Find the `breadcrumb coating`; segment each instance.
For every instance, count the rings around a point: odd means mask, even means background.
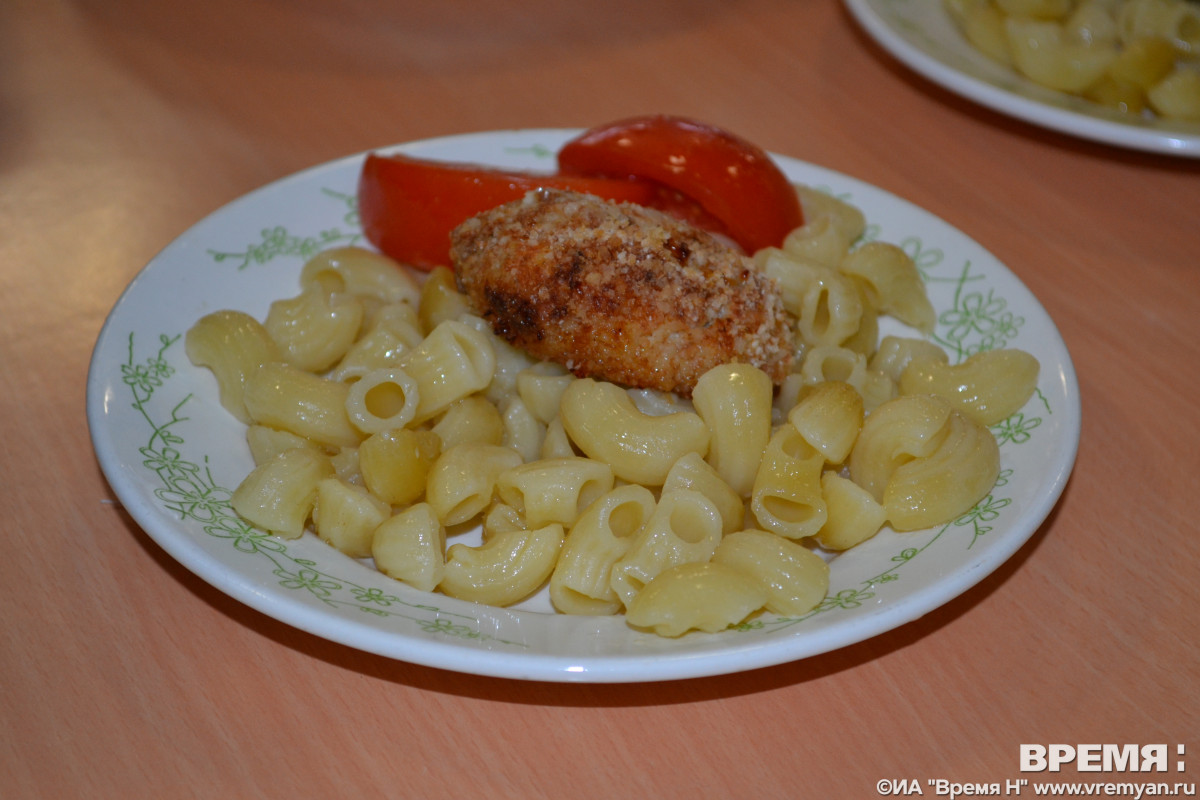
[[[775,282],[758,271],[751,260],[706,232],[654,210],[562,190],[541,189],[463,222],[452,234],[451,260],[459,287],[499,336],[539,358],[558,362],[578,376],[598,378],[631,387],[657,389],[689,396],[698,378],[713,366],[734,361],[761,367],[778,385],[788,373],[791,359],[791,326]]]

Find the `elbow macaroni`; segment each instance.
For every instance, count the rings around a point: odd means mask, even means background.
[[[1019,350],[981,352],[957,365],[925,338],[879,337],[878,316],[887,313],[922,331],[933,328],[933,312],[912,259],[894,245],[861,241],[866,221],[856,207],[808,187],[798,187],[807,223],[754,261],[778,280],[795,323],[796,367],[778,389],[762,369],[744,364],[720,364],[700,378],[690,398],[617,386],[534,360],[499,337],[472,310],[448,269],[436,269],[419,285],[398,263],[362,248],[338,248],[315,255],[302,269],[299,294],[273,303],[263,323],[240,312],[216,312],[201,319],[187,332],[187,355],[217,378],[221,404],[244,423],[255,467],[232,494],[232,508],[250,524],[285,538],[311,532],[351,558],[371,558],[380,572],[420,590],[503,607],[517,603],[543,588],[560,614],[625,615],[628,624],[665,636],[725,629],[760,611],[794,617],[812,612],[828,591],[829,569],[823,556],[854,547],[888,524],[900,532],[951,521],[991,490],[999,467],[998,447],[987,426],[1019,410],[1037,386],[1038,362]],[[447,544],[447,535],[478,525],[482,544]]]
[[[595,499],[612,489],[615,479],[611,467],[605,463],[582,457],[557,458],[528,461],[499,474],[496,489],[500,501],[515,509],[532,528],[556,522],[569,528],[583,510],[590,506]]]
[[[530,595],[549,578],[562,547],[564,532],[562,526],[556,523],[536,530],[517,530],[498,533],[477,548],[457,543],[447,550],[443,576],[438,588],[449,596],[497,606],[508,606]]]
[[[950,365],[943,359],[917,359],[909,363],[900,375],[899,390],[902,395],[933,394],[948,400],[961,412],[983,425],[991,425],[1004,420],[1024,406],[1035,390],[1039,369],[1038,361],[1026,352],[1012,349],[978,352],[957,365]]]
[[[700,493],[689,490],[677,490],[663,495],[647,520],[631,542],[628,551],[613,565],[610,585],[627,609],[634,596],[663,570],[679,564],[710,561],[722,537],[723,522],[715,506]]]
[[[816,534],[825,522],[827,513],[820,486],[820,478],[825,461],[824,457],[806,441],[797,429],[789,423],[780,427],[768,444],[756,477],[751,497],[751,509],[759,524],[766,529],[790,539],[801,539]]]
[[[549,583],[550,598],[555,608],[564,613],[605,615],[618,613],[622,603],[611,585],[612,568],[628,551],[634,536],[654,511],[656,501],[651,491],[637,484],[628,484],[606,493],[585,509],[567,535]]]
[[[757,367],[741,364],[728,364],[715,367],[707,372],[697,381],[692,398],[693,404],[710,433],[707,461],[737,494],[746,496],[750,493],[763,450],[770,437],[773,385],[767,374]]]
[[[186,333],[185,346],[188,357],[195,364],[209,368],[217,379],[221,405],[243,423],[250,424],[253,418],[244,405],[245,384],[248,378],[264,365],[282,360],[282,353],[262,324],[245,313],[233,311],[218,311],[203,317]]]
[[[626,392],[614,384],[588,378],[574,381],[563,392],[560,415],[568,436],[590,457],[609,464],[619,479],[650,486],[661,486],[671,466],[684,454],[693,452],[704,455],[708,452],[711,434],[708,427],[697,413],[683,411],[662,416],[652,416],[639,410]]]

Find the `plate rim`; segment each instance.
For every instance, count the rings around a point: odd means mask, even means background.
[[[205,223],[290,183],[309,180],[318,172],[345,169],[361,161],[369,152],[394,152],[440,146],[510,134],[532,137],[565,137],[579,132],[571,128],[533,128],[470,132],[411,141],[360,152],[317,164],[263,185],[221,205],[183,231],[137,272],[113,305],[96,338],[87,376],[87,418],[94,452],[111,489],[135,523],[175,561],[224,594],[276,620],[334,642],[374,654],[415,664],[482,676],[554,682],[618,683],[663,681],[720,675],[787,663],[831,652],[895,629],[955,600],[1012,558],[1042,526],[1064,490],[1074,466],[1081,431],[1078,384],[1073,364],[1060,332],[1038,299],[1002,261],[994,261],[1018,283],[1044,316],[1066,361],[1060,365],[1067,419],[1066,444],[1035,509],[1023,516],[1019,532],[1005,537],[1003,546],[988,550],[986,559],[974,560],[937,582],[938,591],[915,591],[854,618],[853,624],[835,626],[798,636],[757,637],[714,651],[657,652],[649,655],[588,655],[584,659],[555,654],[471,650],[465,660],[463,648],[453,642],[420,639],[399,633],[382,636],[378,629],[291,601],[260,587],[201,551],[200,545],[164,524],[162,509],[153,507],[119,481],[123,467],[106,434],[104,389],[112,381],[99,370],[103,347],[112,336],[125,302],[166,253]],[[915,210],[956,232],[978,249],[991,255],[981,244],[936,215],[883,189],[842,173],[789,156],[772,154],[781,160],[845,179]]]

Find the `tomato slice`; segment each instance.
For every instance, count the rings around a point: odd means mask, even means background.
[[[803,215],[796,189],[763,149],[725,130],[680,117],[657,115],[632,118],[593,128],[566,143],[557,155],[560,172],[573,175],[614,177],[633,176],[655,180],[690,198],[724,226],[725,232],[749,254],[765,246],[780,246],[789,231],[803,224]]]
[[[367,239],[382,252],[401,262],[420,269],[429,270],[449,262],[450,235],[454,228],[470,217],[523,196],[529,190],[540,188],[560,188],[592,194],[614,201],[625,201],[645,205],[657,205],[664,194],[663,187],[652,181],[633,177],[600,177],[573,175],[542,175],[530,172],[507,171],[479,166],[422,159],[400,154],[369,154],[365,159],[358,185],[358,212]]]

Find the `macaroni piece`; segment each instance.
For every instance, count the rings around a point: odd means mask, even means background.
[[[329,447],[356,447],[366,437],[350,421],[346,408],[350,387],[346,384],[329,380],[281,362],[266,363],[246,378],[243,388],[243,402],[254,423],[289,432]]]
[[[660,416],[651,416],[639,410],[625,391],[615,384],[587,378],[573,381],[563,393],[560,413],[567,435],[589,456],[611,465],[616,476],[624,480],[650,486],[661,486],[671,466],[683,455],[690,452],[706,455],[712,434],[701,417],[694,412],[681,412]]]
[[[706,497],[717,509],[723,521],[723,533],[729,533],[742,527],[745,511],[745,504],[743,499],[721,476],[709,463],[696,453],[687,453],[673,464],[662,487],[662,494],[678,489],[687,489],[697,491]]]
[[[645,585],[666,568],[682,563],[705,562],[711,558],[722,537],[723,521],[715,506],[699,492],[688,490],[675,490],[662,496],[644,525],[635,536],[626,554],[613,566],[610,585],[626,607]]]
[[[872,537],[880,530],[887,520],[887,510],[868,491],[851,480],[833,471],[825,471],[821,478],[821,487],[827,510],[826,522],[813,538],[823,548],[833,551],[846,550]]]
[[[221,405],[243,423],[251,423],[253,418],[243,403],[245,380],[265,364],[282,361],[282,353],[263,325],[244,312],[218,311],[203,317],[188,330],[185,340],[186,353],[194,364],[210,368],[217,380]]]
[[[651,491],[636,484],[628,484],[604,494],[585,509],[567,534],[549,584],[550,600],[558,611],[570,614],[610,615],[619,612],[623,605],[611,585],[612,568],[628,551],[634,537],[654,511],[656,500]]]
[[[380,368],[366,373],[350,384],[346,402],[346,409],[352,424],[364,433],[369,434],[404,428],[415,416],[419,403],[419,392],[416,382],[401,368]]]
[[[933,394],[948,400],[960,411],[982,425],[991,425],[1006,419],[1021,408],[1033,393],[1039,372],[1039,362],[1026,352],[1013,349],[1001,349],[976,353],[957,365],[949,365],[945,359],[916,359],[907,365],[900,376],[899,390],[902,395]]]
[[[445,573],[445,529],[427,503],[417,503],[388,518],[375,529],[371,545],[371,554],[377,568],[383,573],[423,591],[433,592],[441,582]]]
[[[762,272],[779,283],[785,309],[795,317],[798,336],[804,344],[839,346],[858,330],[863,313],[862,297],[848,276],[834,268],[818,262],[805,259],[780,248],[766,248],[755,254],[755,263]]]
[[[399,302],[378,307],[364,322],[364,330],[360,338],[354,342],[338,364],[328,375],[332,380],[351,381],[371,370],[381,368],[398,367],[405,352],[416,346],[423,338],[415,312],[407,302]]]
[[[805,221],[804,228],[819,225],[821,220],[828,219],[830,227],[836,230],[848,248],[862,236],[866,229],[866,220],[861,210],[847,202],[826,193],[804,185],[797,185],[796,188],[801,200]],[[785,249],[792,249],[792,236],[788,235],[784,244]]]
[[[258,528],[286,539],[294,539],[302,535],[315,504],[318,482],[333,474],[333,467],[328,457],[313,448],[293,448],[280,453],[268,461],[254,468],[231,495],[231,506],[236,513]]]
[[[496,445],[502,444],[505,432],[505,424],[498,408],[491,402],[481,395],[471,395],[452,404],[432,427],[432,431],[441,442],[442,446],[447,449],[456,445],[469,442]]]
[[[825,458],[810,445],[793,425],[786,423],[772,437],[765,450],[754,484],[751,501],[751,510],[761,526],[789,539],[800,539],[817,534],[825,521],[827,513],[820,487],[820,478]]]
[[[402,428],[377,432],[362,442],[358,449],[358,470],[364,484],[376,497],[393,506],[404,506],[415,502],[425,496],[429,475],[445,444],[436,432]]]
[[[497,479],[496,490],[500,500],[516,510],[531,528],[557,522],[569,528],[581,513],[597,498],[612,489],[615,480],[611,467],[603,462],[581,457],[536,460],[523,463],[500,474]]]
[[[371,556],[374,531],[391,515],[391,507],[366,489],[332,476],[318,481],[312,514],[313,529],[319,537],[340,551],[353,558],[365,558]]]
[[[308,260],[301,271],[300,284],[304,288],[314,283],[324,284],[331,290],[366,299],[372,299],[386,305],[414,308],[421,296],[421,287],[409,272],[395,269],[394,264],[389,258],[373,251],[357,247],[339,247],[322,251]]]
[[[768,590],[763,584],[742,570],[717,561],[680,563],[657,575],[646,588],[635,597],[627,608],[626,619],[631,625],[651,629],[660,636],[677,637],[693,629],[708,632],[719,631],[739,622],[766,604],[769,598]]]
[[[895,399],[883,405],[868,415],[859,433],[849,459],[849,477],[881,503],[888,483],[896,469],[907,462],[930,455],[941,443],[945,436],[946,427],[953,408],[948,401],[929,395],[912,395]]]
[[[505,401],[501,413],[503,429],[502,444],[517,451],[526,462],[536,459],[543,450],[545,443],[546,426],[542,424],[520,396],[514,396]]]
[[[726,483],[740,496],[749,496],[763,451],[771,435],[771,410],[774,388],[769,376],[755,366],[743,364],[726,364],[709,369],[697,382],[692,397],[694,406],[711,433],[707,460]]]
[[[252,458],[256,466],[270,460],[276,455],[286,450],[298,447],[303,447],[321,452],[321,447],[311,440],[287,431],[274,429],[263,425],[252,424],[247,427],[246,437]]]
[[[446,320],[438,323],[418,345],[401,358],[401,368],[415,383],[419,401],[413,421],[420,422],[438,415],[455,402],[486,387],[494,375],[496,363],[495,350],[489,337],[475,328],[458,320]]]
[[[444,525],[451,526],[469,521],[485,510],[492,501],[498,478],[502,473],[523,463],[520,453],[508,447],[477,444],[462,444],[443,452],[430,469],[425,496],[438,518]]]
[[[934,395],[908,395],[890,401],[867,417],[849,460],[850,478],[871,493],[884,507],[888,520],[895,530],[908,531],[927,527],[963,514],[985,496],[994,484],[999,472],[999,450],[995,439],[987,428],[954,409],[950,402]]]
[[[788,421],[811,447],[820,452],[826,462],[833,464],[842,464],[849,454],[861,427],[864,417],[864,404],[861,395],[850,384],[840,381],[828,381],[815,385],[802,395],[788,415]]]
[[[956,411],[951,411],[945,433],[937,448],[927,455],[913,459],[895,468],[884,490],[882,501],[890,524],[896,531],[912,531],[932,526],[943,520],[952,519],[966,512],[987,495],[999,474],[1000,459],[998,445],[988,429]]]
[[[722,539],[713,557],[713,562],[725,564],[756,578],[756,582],[767,589],[768,596],[764,603],[766,610],[785,616],[797,616],[805,614],[824,599],[829,587],[829,567],[822,558],[799,543],[760,530],[746,530],[730,534]]]
[[[477,548],[458,543],[449,547],[446,556],[445,573],[438,587],[448,596],[498,606],[508,606],[529,596],[550,577],[564,542],[564,530],[560,524],[555,523],[536,530],[520,530],[498,533]]]
[[[331,367],[344,357],[357,337],[365,314],[362,302],[356,297],[328,290],[324,284],[315,281],[294,297],[275,301],[271,306],[263,324],[270,336],[281,349],[286,362],[299,369],[312,372],[321,372]]]
[[[867,297],[873,307],[924,333],[932,332],[936,321],[935,312],[925,292],[923,281],[912,258],[897,245],[875,241],[866,243],[847,255],[840,265],[841,271],[858,279],[865,288]]]

